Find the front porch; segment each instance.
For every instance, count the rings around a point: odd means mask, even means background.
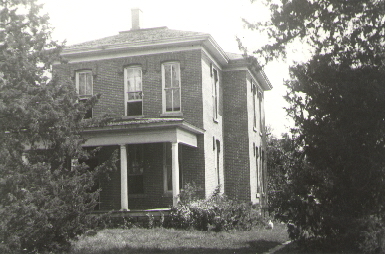
[[[83,147],[102,147],[94,163],[96,165],[104,160],[115,150],[119,150],[119,162],[117,166],[120,172],[112,172],[108,179],[100,179],[98,184],[101,189],[98,211],[116,211],[112,214],[126,215],[130,216],[149,212],[154,213],[150,208],[163,207],[169,207],[177,204],[181,185],[192,181],[196,182],[200,180],[201,171],[205,168],[199,165],[199,161],[204,159],[203,150],[198,148],[198,144],[204,131],[185,122],[180,118],[156,118],[146,119],[142,118],[116,122],[100,127],[94,127],[86,130],[83,135],[87,140]],[[133,217],[142,217],[138,215]]]

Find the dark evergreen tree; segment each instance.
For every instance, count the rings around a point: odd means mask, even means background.
[[[385,251],[383,242],[385,213],[385,78],[384,60],[385,32],[385,2],[381,0],[359,0],[355,1],[335,0],[281,0],[277,5],[267,0],[271,10],[271,22],[254,24],[246,22],[250,28],[268,33],[272,42],[254,53],[268,61],[277,57],[285,57],[288,48],[294,42],[300,42],[312,51],[313,55],[309,61],[291,67],[291,79],[286,82],[288,89],[287,101],[292,105],[288,108],[288,114],[294,119],[298,160],[289,172],[287,182],[283,188],[287,193],[280,206],[280,215],[289,225],[289,231],[293,239],[320,239],[333,240],[342,245],[356,246],[360,243],[370,243],[365,246],[361,244],[362,250],[377,251]]]

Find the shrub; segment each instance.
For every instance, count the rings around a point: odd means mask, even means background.
[[[180,204],[182,204],[186,205],[190,203],[195,202],[199,200],[199,192],[203,190],[201,187],[196,185],[195,182],[191,182],[193,183],[187,183],[181,191],[179,195]]]
[[[234,201],[229,199],[224,195],[220,193],[220,189],[218,186],[213,194],[206,200],[195,200],[193,195],[188,195],[190,202],[188,203],[184,201],[179,203],[178,206],[172,207],[170,214],[166,223],[166,226],[178,229],[193,229],[207,231],[207,230],[224,231],[236,229],[237,230],[250,230],[254,227],[264,225],[263,219],[261,215],[258,207],[250,203],[240,202]],[[186,188],[190,194],[194,192],[194,188]]]
[[[385,226],[382,220],[376,216],[370,216],[367,218],[363,219],[361,224],[362,228],[360,234],[361,239],[359,245],[360,250],[365,253],[385,253]]]

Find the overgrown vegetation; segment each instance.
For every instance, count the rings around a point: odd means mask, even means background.
[[[165,222],[165,226],[177,229],[191,229],[207,231],[208,230],[218,231],[239,230],[250,230],[256,227],[261,227],[265,225],[258,206],[248,203],[234,201],[229,199],[220,192],[220,187],[218,187],[208,199],[202,200],[197,199],[195,193],[200,190],[195,186],[188,183],[181,192],[180,196],[181,200],[178,206],[172,208],[170,214]]]
[[[114,170],[116,155],[112,155],[111,160],[91,171],[82,161],[86,161],[95,151],[87,152],[81,148],[82,140],[79,135],[88,122],[82,120],[85,112],[97,102],[97,96],[92,97],[85,105],[78,103],[74,85],[69,83],[59,83],[55,76],[52,77],[51,69],[54,61],[61,61],[59,54],[62,46],[50,39],[50,29],[47,15],[40,15],[40,9],[35,0],[0,0],[0,219],[0,253],[23,252],[57,252],[68,250],[70,246],[70,240],[86,230],[91,223],[85,214],[96,206],[98,191],[94,185],[95,179],[109,170]]]
[[[293,138],[295,148],[291,156],[294,162],[286,173],[286,179],[277,203],[278,210],[277,217],[288,223],[290,237],[304,244],[316,242],[340,248],[358,248],[363,252],[383,253],[385,251],[383,239],[385,216],[385,109],[385,47],[385,0],[366,0],[354,1],[332,0],[288,0],[277,1],[267,0],[271,13],[270,22],[253,24],[246,21],[248,27],[267,34],[271,42],[256,52],[262,60],[269,61],[277,57],[286,57],[287,50],[296,42],[313,54],[307,62],[298,63],[291,67],[291,79],[285,82],[289,90],[286,98],[290,105],[286,112],[294,119],[296,126],[291,134]]]

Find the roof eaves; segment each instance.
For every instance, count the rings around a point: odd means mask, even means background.
[[[227,66],[226,70],[230,71],[243,68],[249,70],[255,77],[265,90],[271,90],[273,87],[267,76],[262,68],[254,57],[248,56],[249,57],[237,58],[231,59],[228,66]]]
[[[225,52],[218,44],[210,34],[207,38],[207,42],[206,47],[210,49],[213,52],[217,52],[216,56],[217,56],[218,59],[222,64],[227,65],[229,62],[229,58]]]
[[[87,133],[113,131],[118,131],[130,129],[131,130],[141,130],[159,128],[169,128],[178,127],[182,129],[186,130],[195,134],[202,134],[206,131],[197,127],[186,122],[185,122],[183,118],[150,118],[146,119],[135,119],[112,122],[104,126],[98,126],[90,127],[84,130],[83,133]]]

